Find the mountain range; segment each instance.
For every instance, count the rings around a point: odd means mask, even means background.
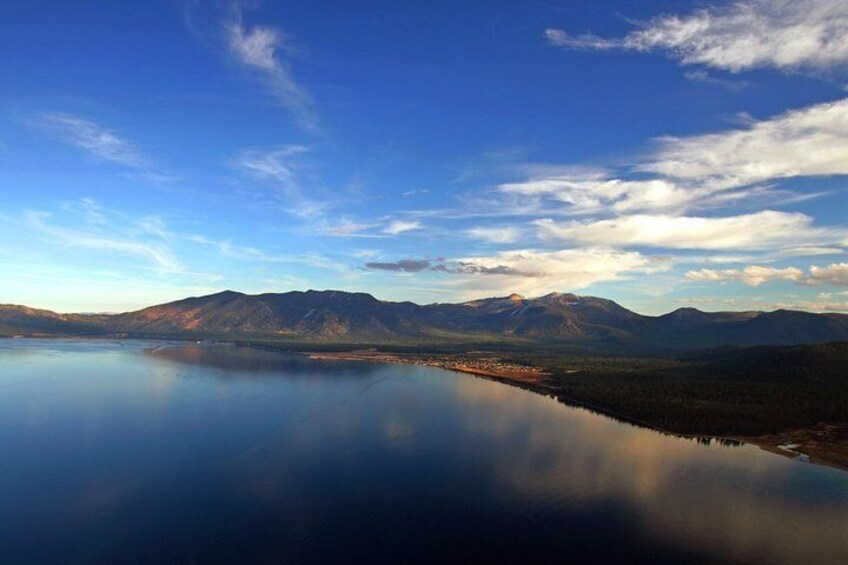
[[[661,316],[648,316],[635,313],[608,299],[564,293],[554,293],[534,298],[513,295],[452,304],[417,305],[411,302],[383,302],[366,293],[314,290],[250,295],[230,290],[206,296],[188,298],[131,312],[110,315],[64,314],[14,305],[0,305],[0,336],[120,335],[131,337],[207,338],[375,345],[384,344],[508,344],[551,347],[572,346],[597,350],[680,350],[726,346],[784,345],[848,341],[848,314],[818,314],[791,310],[734,312],[705,312],[692,308],[682,308]]]

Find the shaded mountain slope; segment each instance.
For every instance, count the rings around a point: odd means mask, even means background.
[[[26,335],[30,336],[45,335],[85,335],[103,332],[102,328],[97,322],[97,317],[92,317],[76,314],[60,314],[50,311],[31,308],[25,306],[0,304],[0,336]]]
[[[410,302],[379,301],[370,294],[312,290],[304,292],[273,293],[250,295],[232,291],[185,299],[122,314],[94,316],[64,315],[17,306],[0,307],[0,330],[6,335],[68,334],[97,332],[152,336],[196,336],[301,340],[369,344],[409,342],[418,344],[508,342],[549,347],[573,345],[601,350],[671,350],[712,348],[721,346],[783,345],[848,341],[848,316],[780,310],[773,312],[704,312],[687,307],[659,317],[639,315],[608,299],[557,292],[533,299],[514,295],[452,304],[417,305]]]

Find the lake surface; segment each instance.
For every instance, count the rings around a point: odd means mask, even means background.
[[[725,446],[666,436],[565,405],[547,397],[476,377],[425,367],[311,360],[238,347],[134,341],[0,340],[0,563],[8,563],[413,562],[579,562],[587,560],[654,563],[701,562],[848,563],[848,473],[794,461],[748,446]]]

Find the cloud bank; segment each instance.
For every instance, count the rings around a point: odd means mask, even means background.
[[[766,282],[778,280],[790,281],[802,285],[823,285],[848,286],[848,263],[835,263],[823,267],[811,266],[807,275],[801,269],[793,267],[781,268],[754,265],[739,269],[714,270],[710,269],[704,269],[686,272],[686,278],[693,281],[706,282],[717,282],[740,281],[747,285],[756,287]]]

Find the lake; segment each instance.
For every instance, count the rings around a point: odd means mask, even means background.
[[[0,563],[241,563],[561,562],[696,563],[701,562],[848,563],[848,473],[784,458],[747,445],[731,446],[667,436],[560,403],[546,396],[468,375],[427,367],[316,360],[233,346],[135,341],[0,340]]]

